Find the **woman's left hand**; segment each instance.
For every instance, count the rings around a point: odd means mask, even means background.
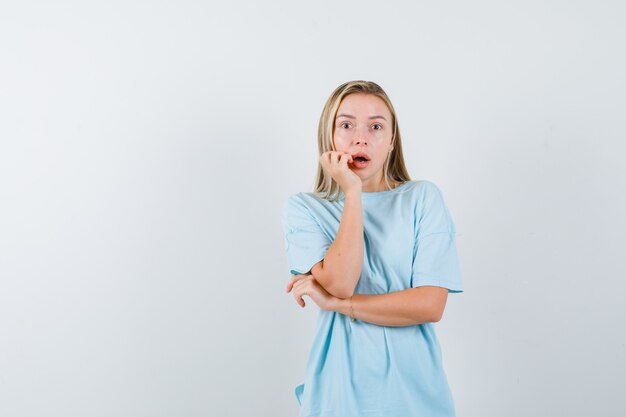
[[[293,275],[287,286],[286,291],[289,292],[293,290],[293,296],[301,307],[305,307],[305,303],[302,297],[305,295],[309,296],[322,310],[331,310],[334,303],[338,299],[330,294],[317,282],[312,274],[306,275],[302,274]]]

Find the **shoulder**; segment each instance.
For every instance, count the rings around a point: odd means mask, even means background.
[[[322,199],[312,193],[308,192],[297,192],[287,197],[287,198],[283,203],[283,210],[290,208],[300,208],[305,207],[313,202],[321,200]]]
[[[440,189],[437,184],[429,180],[424,179],[420,180],[413,180],[407,181],[410,183],[407,188],[409,190],[418,198],[418,201],[423,201],[427,199],[438,198],[442,197],[442,193]]]
[[[418,180],[414,181],[416,185],[417,186],[418,186],[422,189],[433,192],[434,191],[439,191],[439,188],[437,184],[430,180],[422,179],[423,180]]]
[[[414,202],[416,211],[422,214],[432,214],[436,212],[447,212],[447,208],[443,193],[438,185],[432,181],[428,180],[418,180],[414,186],[415,192],[415,198]]]
[[[292,211],[300,209],[303,207],[303,203],[302,196],[303,192],[299,192],[289,196],[284,201],[282,205],[282,212],[284,216]]]
[[[287,216],[293,214],[310,214],[315,211],[320,205],[324,204],[323,199],[310,192],[298,192],[291,195],[283,202],[282,211],[283,216]]]

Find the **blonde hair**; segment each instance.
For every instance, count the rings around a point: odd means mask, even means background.
[[[357,80],[344,83],[335,89],[327,100],[320,117],[318,128],[318,148],[320,157],[324,152],[336,150],[333,141],[333,134],[336,114],[343,98],[351,94],[358,93],[372,94],[380,98],[386,103],[392,118],[392,135],[391,144],[393,149],[389,152],[383,168],[383,177],[387,189],[391,189],[390,180],[401,183],[409,181],[410,177],[406,168],[403,157],[401,139],[396,113],[388,96],[379,85],[370,81]],[[333,178],[325,173],[320,163],[318,162],[315,194],[322,198],[335,202],[343,192]]]

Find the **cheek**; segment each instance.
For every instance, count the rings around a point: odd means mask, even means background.
[[[333,132],[333,136],[336,138],[346,138],[347,136],[347,135],[345,131],[346,130],[338,129]]]
[[[386,152],[384,149],[381,151],[376,153],[376,163],[381,166],[384,165],[389,154],[390,153]]]
[[[342,150],[347,148],[349,145],[350,141],[346,134],[342,132],[338,132],[334,134],[333,139],[335,146],[338,150]]]

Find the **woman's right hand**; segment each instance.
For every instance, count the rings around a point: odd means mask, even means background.
[[[361,191],[362,187],[362,182],[360,177],[349,168],[348,162],[352,163],[353,161],[351,155],[345,152],[335,151],[326,151],[320,157],[320,163],[325,172],[335,180],[341,188],[344,194],[346,194],[352,190],[357,190]]]

